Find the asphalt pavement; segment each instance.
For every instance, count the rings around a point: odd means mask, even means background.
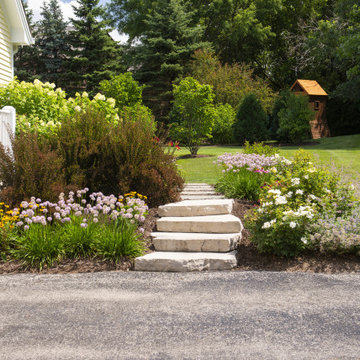
[[[21,274],[13,275],[0,275],[0,359],[51,359],[87,359],[314,359],[360,359],[360,274],[331,275],[302,273],[228,271],[230,272],[170,273],[106,272],[100,273],[54,275]]]

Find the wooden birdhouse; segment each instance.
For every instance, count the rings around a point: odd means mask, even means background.
[[[298,79],[292,86],[289,90],[296,94],[300,94],[305,95],[309,97],[309,107],[314,111],[315,115],[314,119],[310,123],[311,127],[311,131],[313,139],[316,139],[330,136],[330,132],[327,121],[326,116],[326,104],[328,96],[322,87],[314,80],[304,80]]]

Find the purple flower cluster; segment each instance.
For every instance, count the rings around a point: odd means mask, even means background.
[[[23,227],[26,231],[32,223],[38,223],[44,225],[55,223],[69,223],[78,217],[82,217],[81,227],[86,228],[89,222],[98,223],[99,221],[114,220],[121,218],[127,219],[133,224],[139,224],[144,223],[148,208],[144,200],[130,196],[124,197],[123,196],[117,197],[113,195],[107,196],[100,192],[92,193],[89,197],[89,202],[84,198],[90,189],[86,188],[75,192],[70,192],[67,198],[61,192],[58,203],[52,203],[48,201],[42,202],[41,199],[31,198],[30,202],[24,201],[20,204],[20,208],[13,209],[13,214],[18,214],[19,220],[16,224],[19,227]],[[143,228],[139,228],[139,232],[143,232]]]
[[[230,153],[225,153],[222,155],[220,155],[215,163],[224,167],[224,172],[238,172],[240,168],[245,168],[250,171],[262,173],[268,173],[269,171],[265,169],[267,169],[277,164],[278,164],[278,158],[273,156],[272,157],[268,157],[264,155],[236,153],[234,156]]]

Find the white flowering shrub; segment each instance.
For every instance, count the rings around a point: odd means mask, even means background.
[[[340,179],[335,175],[322,168],[315,167],[308,153],[300,150],[292,162],[288,160],[279,158],[279,162],[268,184],[262,188],[259,207],[250,214],[247,219],[247,225],[250,229],[252,234],[252,240],[257,246],[260,251],[273,253],[280,256],[294,256],[308,246],[310,225],[316,223],[324,212],[335,214],[339,217],[346,217],[351,211],[354,204],[353,192],[349,185],[340,183]]]
[[[55,133],[60,126],[61,122],[64,117],[70,117],[79,112],[90,112],[95,110],[104,112],[108,120],[115,123],[119,121],[118,109],[115,106],[115,100],[111,98],[106,99],[104,95],[98,94],[91,100],[86,92],[82,94],[77,93],[74,98],[66,98],[66,93],[60,88],[56,88],[55,84],[45,83],[35,79],[33,83],[21,82],[15,79],[6,86],[0,88],[0,108],[4,106],[13,106],[16,110],[17,118],[16,131],[33,132],[37,132],[43,134],[50,134]]]

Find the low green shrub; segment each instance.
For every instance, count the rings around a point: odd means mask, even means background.
[[[62,159],[49,143],[46,137],[33,133],[20,132],[12,140],[12,153],[8,152],[0,143],[0,179],[2,179],[0,199],[11,205],[17,204],[24,199],[28,199],[32,196],[46,198],[52,201],[56,199],[58,193],[66,189],[66,186]]]
[[[310,225],[316,223],[322,213],[336,211],[336,217],[343,217],[347,216],[353,205],[354,198],[353,193],[349,185],[341,183],[339,177],[323,168],[315,167],[309,154],[303,151],[299,151],[292,162],[283,158],[277,157],[279,163],[274,166],[271,180],[267,186],[263,187],[260,197],[260,206],[249,215],[246,224],[252,235],[251,239],[257,246],[259,251],[272,253],[279,256],[294,256],[300,253],[306,247],[307,231]]]
[[[249,141],[245,141],[244,146],[243,153],[246,154],[255,154],[269,156],[274,156],[274,155],[279,153],[279,148],[267,145],[266,144],[265,146],[263,142],[255,142],[251,145]]]
[[[34,133],[20,132],[13,141],[13,156],[0,145],[0,177],[3,183],[1,187],[1,198],[14,204],[34,196],[54,201],[57,193],[73,189],[87,187],[93,190],[101,188],[106,194],[115,193],[120,194],[134,190],[148,196],[150,205],[155,206],[177,200],[179,191],[183,185],[183,180],[179,174],[173,156],[165,154],[162,146],[154,140],[152,123],[145,123],[141,114],[126,114],[120,122],[110,122],[107,118],[107,111],[95,108],[87,111],[80,111],[71,116],[65,117],[56,133],[43,135]]]

